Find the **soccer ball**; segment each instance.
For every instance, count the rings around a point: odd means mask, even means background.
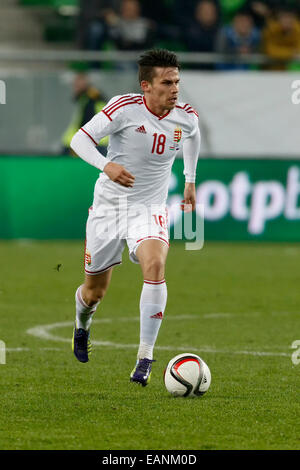
[[[164,373],[164,381],[166,388],[173,396],[192,397],[196,397],[201,396],[209,389],[211,381],[211,375],[210,370],[206,363],[197,355],[188,353],[184,353],[176,356],[169,361]]]

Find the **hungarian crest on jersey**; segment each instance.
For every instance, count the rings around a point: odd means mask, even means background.
[[[182,137],[182,129],[178,126],[177,126],[174,131],[173,139],[174,143],[171,147],[170,145],[170,150],[179,150],[179,143]]]

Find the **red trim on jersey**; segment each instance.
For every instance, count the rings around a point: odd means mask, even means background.
[[[117,262],[101,270],[93,272],[86,269],[85,270],[86,273],[93,275],[99,274],[107,270],[116,265],[122,264],[120,263],[122,262]]]
[[[137,95],[135,96],[131,96],[127,95],[119,99],[118,100],[107,107],[104,108],[104,109],[109,115],[114,110],[112,109],[124,102],[140,100],[141,102],[141,97]]]
[[[120,98],[110,105],[106,107],[104,107],[102,111],[104,111],[105,115],[110,119],[112,120],[110,116],[111,116],[113,112],[117,110],[121,105],[138,103],[142,105],[142,100],[141,96],[137,95],[135,96],[125,95]]]
[[[109,115],[110,116],[117,110],[122,107],[133,104],[142,104],[142,100],[141,102],[135,101],[132,101],[128,102],[121,104],[116,108],[111,111]]]
[[[143,100],[144,104],[148,111],[154,115],[155,116],[159,118],[159,120],[161,120],[167,116],[170,112],[170,110],[165,114],[162,116],[160,116],[155,113],[148,107],[144,96],[143,95]]]
[[[105,111],[109,111],[110,108],[114,106],[122,100],[130,97],[130,95],[125,95],[123,96],[122,96],[115,101],[109,105],[107,105],[103,108]]]
[[[188,113],[193,113],[198,117],[199,117],[198,113],[189,105],[187,104],[186,103],[184,107],[177,105],[176,104],[176,108],[182,109],[183,110]]]
[[[81,130],[93,141],[95,145],[99,145],[98,144],[92,137],[89,133],[82,128],[79,129]]]
[[[188,106],[190,106],[187,102],[183,107],[179,105],[176,105],[176,107],[183,109],[184,109]]]
[[[138,243],[143,240],[148,239],[158,239],[164,241],[169,247],[169,242],[165,239],[161,237],[155,236],[149,236],[145,237],[141,239],[137,240],[136,244],[137,243]]]
[[[110,121],[112,121],[111,117],[102,109],[101,111],[103,112]]]
[[[193,110],[192,111],[188,111],[188,113],[194,113],[199,119],[199,116],[197,112]]]
[[[126,104],[132,102],[137,102],[138,100],[133,97],[131,97],[122,100],[116,103],[108,110],[107,109],[108,114],[112,114],[116,108],[117,109],[121,105]]]

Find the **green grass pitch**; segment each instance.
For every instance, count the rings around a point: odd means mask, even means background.
[[[0,280],[1,340],[5,341],[7,349],[6,364],[0,364],[1,396],[0,421],[0,449],[142,449],[146,450],[209,449],[300,449],[300,365],[293,364],[291,344],[300,338],[299,318],[300,304],[300,246],[295,244],[206,243],[201,251],[185,251],[183,243],[171,244],[167,266],[168,304],[158,339],[151,383],[144,389],[129,382],[129,375],[135,363],[136,348],[139,338],[138,307],[142,278],[139,267],[131,264],[125,251],[122,266],[115,268],[109,292],[97,312],[97,320],[92,328],[92,340],[108,344],[95,346],[89,364],[78,363],[71,350],[72,323],[74,319],[74,291],[83,279],[82,253],[83,242],[0,242],[1,271]],[[163,371],[168,361],[179,352],[197,352],[209,365],[212,375],[211,389],[203,397],[194,399],[173,398],[164,390]]]

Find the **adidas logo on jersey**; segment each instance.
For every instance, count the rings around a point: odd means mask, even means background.
[[[160,312],[156,314],[151,316],[150,318],[161,319],[163,318],[163,316],[162,312]]]
[[[135,131],[141,133],[145,134],[147,133],[145,129],[144,125],[140,126],[139,128],[135,129]]]

